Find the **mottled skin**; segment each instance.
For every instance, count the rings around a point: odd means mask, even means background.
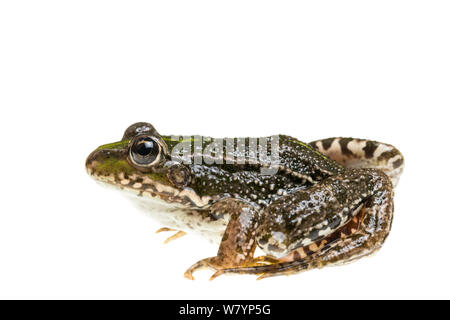
[[[160,135],[149,123],[136,123],[126,130],[121,141],[99,147],[86,159],[86,167],[89,174],[97,180],[133,193],[149,209],[157,202],[158,220],[179,231],[174,237],[178,238],[188,231],[196,231],[213,239],[221,238],[217,256],[201,260],[186,271],[185,276],[193,280],[192,273],[198,269],[208,267],[216,271],[212,278],[224,273],[253,273],[264,277],[282,274],[287,274],[334,264],[344,263],[372,253],[381,247],[390,230],[393,211],[393,183],[396,184],[403,167],[403,158],[399,151],[390,145],[368,140],[345,138],[331,138],[306,144],[288,136],[279,136],[279,161],[275,175],[261,175],[261,169],[268,167],[268,163],[260,160],[259,154],[252,153],[249,148],[237,149],[226,154],[223,163],[218,163],[225,146],[217,146],[217,153],[207,157],[200,163],[195,161],[195,156],[205,156],[204,151],[214,140],[204,137],[176,138]],[[135,164],[130,150],[139,137],[151,137],[160,146],[157,160],[146,167]],[[191,153],[172,158],[172,151],[182,142],[192,144]],[[266,256],[254,258],[253,254],[257,246],[265,252]],[[251,139],[245,137],[246,147],[251,143]],[[276,137],[268,137],[270,143]]]

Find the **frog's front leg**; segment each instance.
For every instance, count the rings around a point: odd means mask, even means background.
[[[230,219],[221,241],[218,252],[216,256],[200,260],[189,268],[184,274],[186,278],[193,280],[193,272],[200,269],[209,268],[218,271],[212,278],[218,275],[222,269],[245,266],[252,262],[254,251],[256,247],[255,234],[258,223],[258,209],[251,204],[237,199],[225,199],[214,204],[209,210],[215,214],[230,214]]]

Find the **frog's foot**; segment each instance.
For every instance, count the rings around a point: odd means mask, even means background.
[[[221,275],[227,273],[232,273],[226,270],[235,270],[236,272],[242,268],[252,268],[262,266],[266,266],[280,261],[270,257],[263,256],[259,257],[245,263],[245,265],[239,266],[233,265],[228,262],[224,259],[218,256],[207,258],[199,261],[190,267],[184,274],[187,279],[194,280],[193,273],[196,271],[204,269],[210,269],[216,272],[211,276],[209,280],[212,280]]]
[[[245,265],[231,268],[223,268],[216,271],[210,278],[210,280],[212,280],[221,275],[229,273],[250,274],[254,273],[252,272],[248,272],[246,271],[250,269],[253,270],[258,270],[258,268],[263,267],[267,267],[281,262],[280,260],[267,256],[262,256],[255,258],[251,261]],[[256,274],[260,274],[262,273],[258,273]],[[229,271],[232,270],[231,272]]]
[[[281,262],[268,265],[260,265],[246,266],[234,268],[226,268],[218,271],[212,276],[215,277],[222,274],[253,274],[258,275],[257,281],[264,278],[282,275],[290,275],[294,273],[297,273],[311,269],[318,266],[312,263],[305,260],[301,261],[289,262]]]
[[[204,269],[211,269],[216,271],[220,269],[220,263],[217,262],[218,258],[216,257],[209,257],[211,258],[206,258],[199,261],[186,270],[184,274],[185,278],[189,279],[190,280],[194,280],[193,273],[196,271]]]
[[[187,232],[176,230],[177,229],[166,228],[168,227],[164,227],[157,230],[156,233],[172,231],[177,231],[175,234],[167,238],[164,242],[164,244],[166,244],[171,241],[179,238],[187,234],[185,233]]]

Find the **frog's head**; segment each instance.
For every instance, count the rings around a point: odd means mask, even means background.
[[[210,199],[204,196],[199,196],[190,186],[192,178],[189,167],[171,159],[171,151],[163,138],[150,123],[140,122],[132,125],[126,129],[121,141],[100,146],[89,155],[86,161],[87,172],[95,179],[99,181],[123,190],[131,191],[138,196],[162,200],[167,203],[177,204],[186,207],[201,207],[207,204]]]

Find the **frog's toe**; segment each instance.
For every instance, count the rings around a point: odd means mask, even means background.
[[[159,229],[154,233],[158,233],[172,231],[178,231],[178,230],[166,227],[163,227]]]
[[[156,230],[155,234],[156,233],[171,231],[179,231],[176,229],[169,228],[163,227],[165,228],[158,228],[160,229]]]
[[[210,281],[213,280],[219,276],[224,274],[224,269],[220,269],[216,271],[209,279]]]
[[[187,234],[186,232],[177,230],[175,229],[164,227],[157,230],[156,233],[172,231],[176,231],[176,233],[169,237],[164,241],[164,244],[166,244],[171,241],[179,238]]]
[[[204,269],[212,269],[216,271],[220,270],[219,269],[216,262],[215,263],[216,257],[211,257],[209,258],[203,259],[194,264],[189,268],[186,270],[184,274],[185,278],[189,279],[190,280],[194,280],[193,273],[196,271]]]
[[[164,242],[164,244],[167,244],[169,242],[184,236],[185,234],[186,236],[186,232],[182,231],[179,231],[177,232],[173,235],[167,238]]]
[[[256,280],[260,280],[271,277],[277,276],[279,274],[266,273],[262,273],[264,274],[260,274]]]

